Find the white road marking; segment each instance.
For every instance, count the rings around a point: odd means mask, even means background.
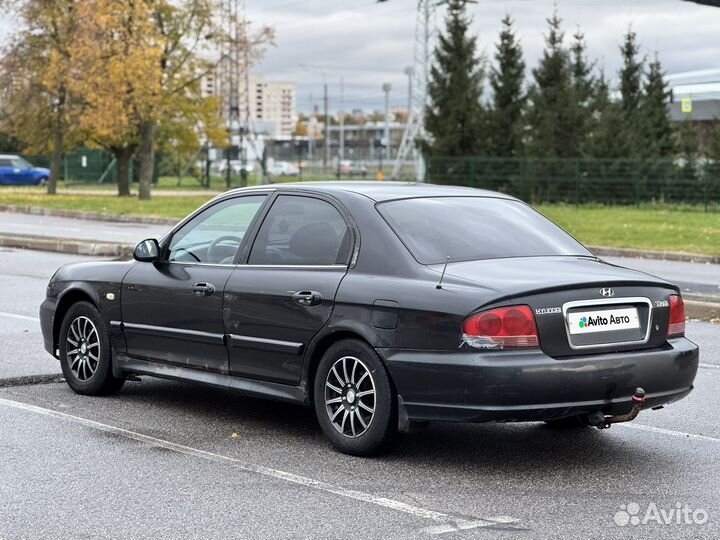
[[[700,362],[699,367],[703,368],[712,369],[720,369],[720,365],[710,364],[705,363],[701,363]]]
[[[666,435],[676,437],[697,440],[709,441],[714,443],[720,442],[720,438],[671,430],[641,424],[631,423],[618,423],[617,426]]]
[[[26,320],[30,321],[39,322],[39,318],[35,317],[18,314],[8,312],[4,312],[0,311],[0,316],[6,316],[4,317],[14,318],[22,320]]]
[[[507,516],[468,519],[408,504],[395,500],[337,486],[321,481],[280,470],[247,462],[234,458],[190,447],[73,415],[7,399],[0,398],[0,405],[14,408],[76,423],[91,428],[118,435],[144,443],[188,455],[212,461],[228,463],[242,470],[285,481],[321,491],[372,504],[438,523],[438,525],[421,530],[433,535],[476,528],[497,526],[518,523],[517,519]]]

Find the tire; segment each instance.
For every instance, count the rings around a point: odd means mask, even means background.
[[[104,322],[97,309],[89,302],[78,302],[70,307],[63,320],[59,336],[60,361],[63,374],[68,384],[75,393],[86,395],[108,395],[116,392],[124,385],[124,379],[118,379],[113,376],[111,362],[112,357],[109,336]]]
[[[314,407],[318,421],[325,435],[336,449],[343,453],[359,456],[376,455],[388,449],[395,442],[397,434],[397,398],[384,365],[374,350],[366,344],[358,340],[343,340],[332,345],[323,356],[316,371],[314,385]]]
[[[40,177],[37,183],[38,186],[43,186],[47,184],[48,182],[48,178],[46,177]]]
[[[545,423],[550,427],[554,429],[562,429],[564,430],[579,429],[591,427],[584,416],[572,416],[564,418],[552,420],[546,420]]]

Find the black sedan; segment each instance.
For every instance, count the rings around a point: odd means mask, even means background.
[[[501,194],[465,188],[414,184],[337,182],[258,187],[227,192],[207,203],[160,240],[145,240],[136,247],[133,261],[84,263],[62,266],[51,279],[40,312],[45,348],[60,360],[67,383],[79,394],[99,395],[118,391],[126,379],[139,374],[197,382],[253,395],[313,406],[323,432],[337,449],[364,456],[384,449],[402,430],[431,421],[544,421],[557,426],[607,426],[633,419],[641,409],[659,407],[685,397],[692,389],[698,365],[698,347],[684,337],[686,314],[678,288],[656,277],[603,262],[557,226],[519,200]]]

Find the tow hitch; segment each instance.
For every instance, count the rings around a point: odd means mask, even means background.
[[[633,405],[629,413],[622,415],[607,416],[600,411],[588,415],[587,419],[590,424],[600,429],[605,429],[610,427],[614,423],[626,422],[634,420],[638,415],[645,401],[645,392],[643,388],[637,387],[632,397]]]

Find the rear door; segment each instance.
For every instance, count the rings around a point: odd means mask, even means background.
[[[195,216],[173,234],[164,250],[163,260],[153,263],[136,263],[124,279],[121,299],[127,352],[132,357],[166,363],[189,368],[226,373],[228,368],[227,348],[225,342],[222,311],[224,286],[234,268],[239,247],[246,241],[245,236],[266,199],[266,195],[248,195],[218,202]]]
[[[311,339],[326,323],[331,315],[338,286],[347,271],[354,235],[348,216],[333,201],[318,196],[281,194],[277,196],[262,223],[249,253],[247,263],[238,265],[230,277],[225,289],[224,317],[230,348],[230,373],[235,375],[297,385],[301,376],[303,354]]]

